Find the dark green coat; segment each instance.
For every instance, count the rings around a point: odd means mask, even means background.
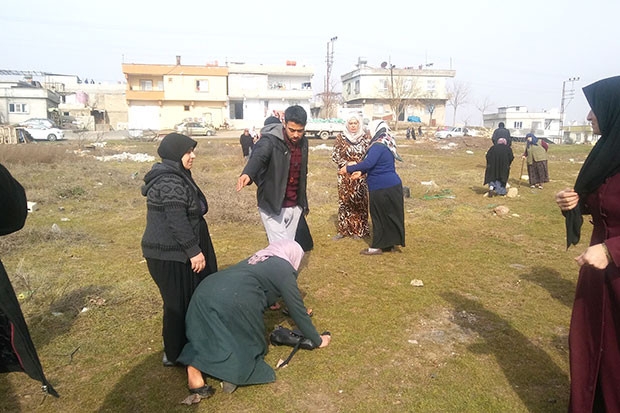
[[[269,346],[266,341],[263,312],[281,297],[284,301],[298,329],[316,345],[320,345],[322,340],[306,311],[297,283],[297,273],[288,261],[275,256],[253,265],[248,264],[246,260],[226,269],[211,275],[201,282],[192,297],[186,316],[186,335],[189,341],[185,346],[177,361],[183,364],[190,365],[213,377],[239,385],[261,384],[275,381],[275,371],[263,360]]]

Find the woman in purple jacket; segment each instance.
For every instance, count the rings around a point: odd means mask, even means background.
[[[587,118],[591,122],[593,132],[601,136],[581,168],[573,189],[568,188],[556,194],[556,201],[566,218],[567,246],[579,243],[581,226],[583,222],[582,214],[590,214],[593,228],[589,247],[575,259],[580,268],[570,326],[569,338],[571,383],[569,412],[620,412],[620,299],[620,167],[620,76],[600,80],[582,89],[591,108]]]
[[[371,141],[362,161],[356,164],[343,166],[339,171],[340,175],[351,174],[353,179],[361,177],[361,173],[365,173],[369,191],[369,208],[372,222],[373,236],[370,248],[361,251],[361,255],[378,255],[388,251],[395,251],[396,245],[405,246],[404,205],[402,182],[395,169],[395,160],[403,161],[396,151],[396,146],[389,127],[385,121],[376,119],[369,124],[369,131],[372,137]]]

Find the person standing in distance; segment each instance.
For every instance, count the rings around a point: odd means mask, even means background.
[[[284,115],[284,124],[277,122],[266,124],[261,131],[261,138],[255,145],[251,156],[237,181],[236,190],[240,190],[253,182],[257,184],[257,202],[260,215],[270,243],[280,239],[294,239],[300,217],[308,212],[307,193],[306,195],[308,163],[308,142],[304,134],[307,121],[307,114],[304,108],[298,105],[293,105],[286,109]]]
[[[505,128],[505,124],[503,122],[499,122],[498,124],[498,128],[493,132],[492,139],[493,145],[497,144],[498,139],[502,138],[506,139],[507,144],[510,148],[512,143],[512,138],[509,130]]]
[[[248,128],[245,128],[243,133],[241,134],[240,139],[240,144],[242,149],[242,153],[245,161],[246,161],[246,163],[250,156],[252,148],[254,144],[253,138]]]

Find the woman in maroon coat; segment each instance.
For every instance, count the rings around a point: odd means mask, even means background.
[[[580,268],[569,333],[571,384],[569,412],[620,412],[620,268],[620,165],[620,76],[598,81],[582,89],[591,108],[587,118],[591,123],[594,134],[602,135],[582,166],[573,189],[566,189],[556,194],[556,201],[566,218],[567,246],[578,244],[583,214],[590,214],[594,225],[590,245],[576,260]]]

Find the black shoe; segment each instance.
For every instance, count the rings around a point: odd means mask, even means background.
[[[169,361],[165,353],[166,352],[164,352],[162,360],[162,363],[164,367],[171,367],[175,366],[176,363]]]
[[[189,389],[190,394],[196,394],[200,396],[202,398],[208,398],[214,395],[215,391],[212,386],[206,384],[202,387],[193,389]]]

